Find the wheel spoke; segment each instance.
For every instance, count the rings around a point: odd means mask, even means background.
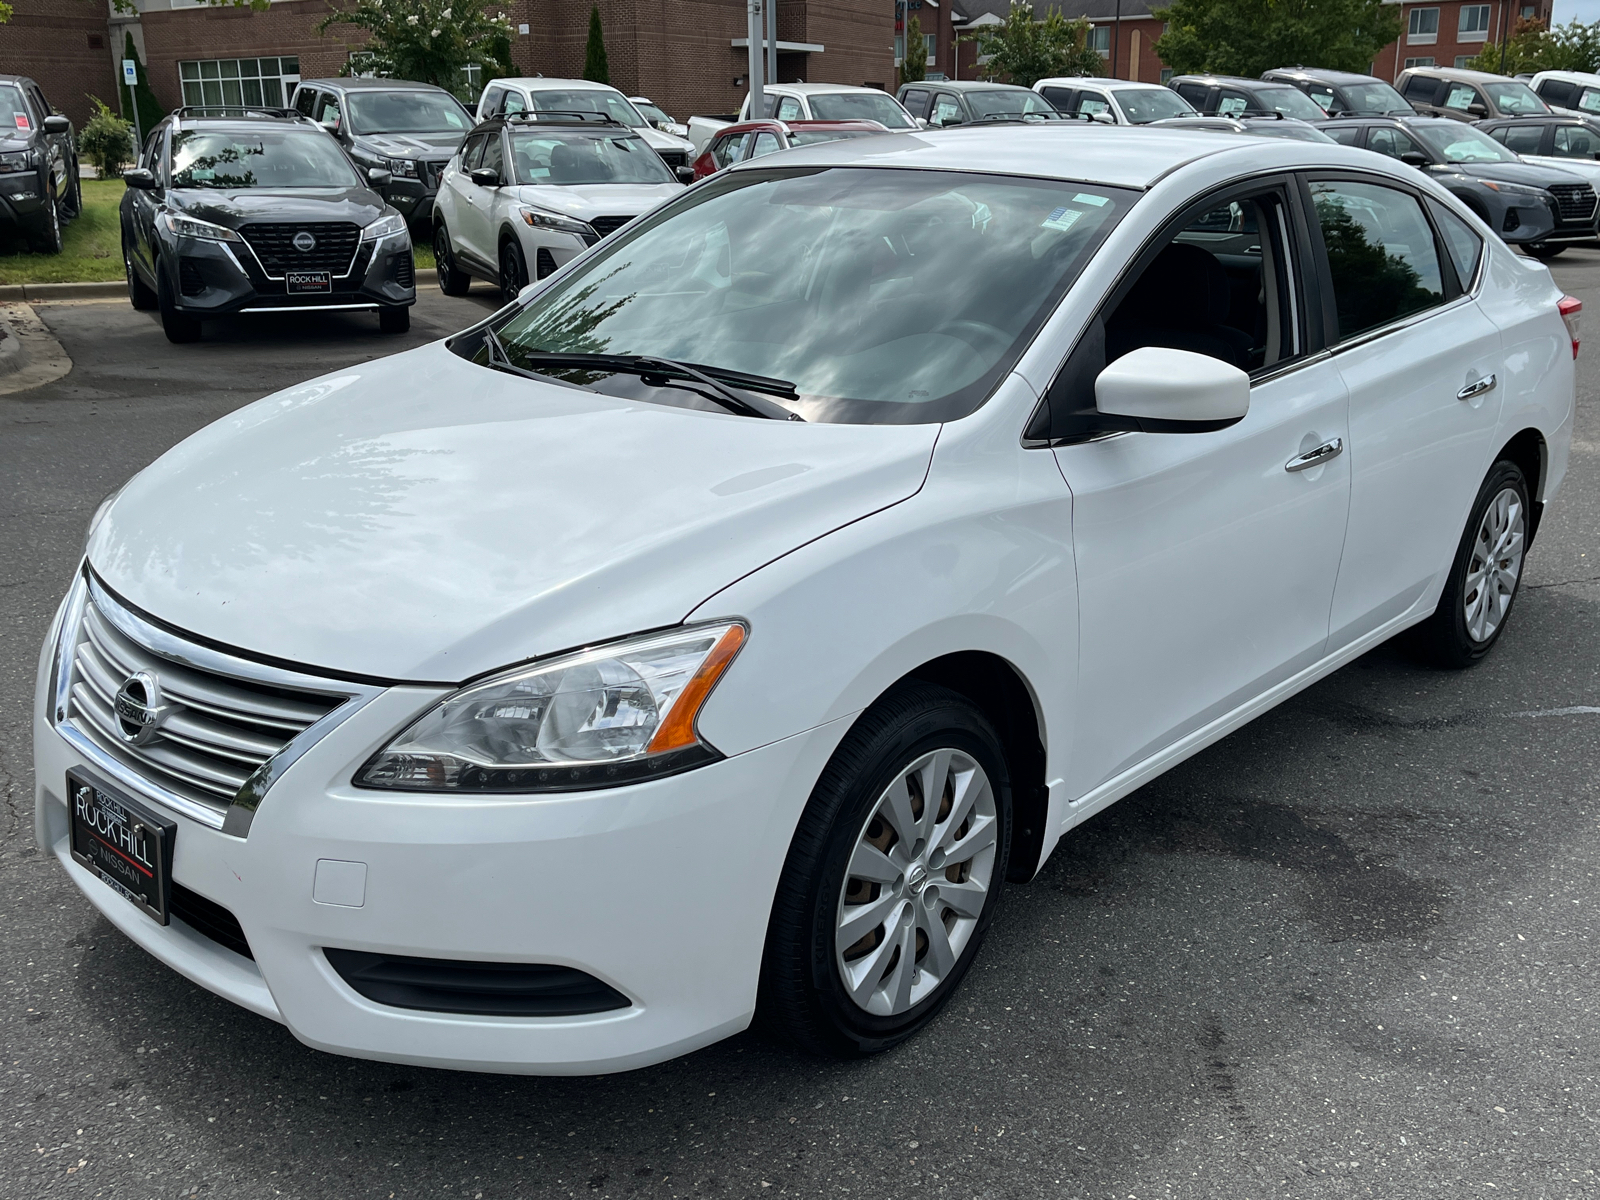
[[[844,983],[853,1000],[863,1008],[867,1008],[873,993],[877,988],[886,963],[897,943],[893,937],[887,937],[860,959],[844,965]]]
[[[920,771],[923,794],[923,812],[918,824],[917,835],[926,842],[931,840],[931,835],[938,818],[938,810],[941,805],[951,766],[951,751],[942,750],[935,753]]]
[[[881,884],[892,883],[903,874],[901,869],[886,855],[870,842],[863,841],[857,844],[848,869],[849,876]]]
[[[947,978],[955,964],[956,956],[950,944],[948,933],[938,911],[929,912],[926,906],[919,906],[919,922],[928,941],[923,966],[941,979]]]
[[[956,784],[956,794],[949,817],[943,824],[944,831],[937,840],[936,844],[948,852],[954,841],[954,835],[966,819],[979,799],[988,795],[989,789],[988,779],[977,770],[958,773]]]
[[[896,939],[901,952],[884,985],[884,989],[892,1012],[902,1012],[910,1007],[914,978],[918,968],[915,961],[916,939],[916,921],[908,921],[898,931]]]
[[[911,800],[905,776],[901,775],[888,786],[877,814],[891,825],[905,849],[902,853],[909,854],[917,835],[917,822],[913,814]]]
[[[970,879],[962,883],[952,883],[941,881],[938,886],[940,900],[960,916],[975,919],[980,916],[987,896],[987,886]]]
[[[982,850],[994,844],[997,836],[997,822],[993,817],[975,818],[966,836],[948,848],[944,862],[948,864],[965,862]]]
[[[886,892],[876,900],[860,905],[841,906],[837,937],[837,942],[841,951],[853,945],[884,922],[902,901],[894,894]]]

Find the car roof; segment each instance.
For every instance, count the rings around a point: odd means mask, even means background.
[[[1336,125],[1383,124],[1460,126],[1467,123],[1451,118],[1420,114],[1413,115],[1401,114],[1397,115],[1379,114],[1356,117],[1333,117],[1313,123],[1318,126]]]
[[[31,84],[35,82],[31,77],[13,74],[0,74],[0,83],[24,83]]]
[[[818,94],[855,93],[874,93],[891,95],[881,89],[855,85],[798,82],[782,84],[766,84],[764,90],[804,96]]]
[[[1385,82],[1377,77],[1369,75],[1322,68],[1307,68],[1298,66],[1290,68],[1276,68],[1263,74],[1263,81],[1274,82],[1280,81],[1267,77],[1284,76],[1295,77],[1335,84]]]
[[[1224,84],[1244,88],[1282,87],[1289,86],[1279,81],[1215,74],[1202,74],[1177,75],[1170,79],[1169,84],[1187,81],[1201,82],[1209,84]]]
[[[1519,82],[1505,76],[1493,73],[1453,67],[1413,67],[1407,69],[1402,73],[1462,82]]]
[[[1036,81],[1033,91],[1044,85],[1057,86],[1074,86],[1089,85],[1109,90],[1122,89],[1150,89],[1169,90],[1164,85],[1151,81],[1135,81],[1102,77],[1077,77],[1066,76],[1042,78]]]
[[[792,132],[812,130],[865,131],[888,131],[887,127],[876,121],[868,119],[796,120],[780,120],[773,118],[758,118],[735,123],[715,130],[713,138],[740,133],[777,130],[787,134]]]
[[[174,110],[163,119],[176,127],[191,128],[204,127],[240,131],[259,129],[264,121],[282,127],[322,132],[322,127],[290,108],[274,112],[265,109],[253,111],[227,112],[228,106],[185,106]],[[202,109],[198,113],[189,109]]]
[[[1548,79],[1566,82],[1585,84],[1592,86],[1600,85],[1600,74],[1568,70],[1551,69],[1539,71],[1531,77],[1533,83]]]
[[[1061,121],[1036,123],[961,125],[933,132],[887,133],[867,139],[828,142],[787,152],[784,165],[844,166],[849,165],[1003,174],[1144,189],[1179,167],[1218,154],[1243,152],[1258,158],[1263,152],[1258,139],[1239,140],[1193,136],[1206,130],[1113,126],[1092,122]],[[1328,161],[1365,161],[1366,153],[1325,144],[1281,140],[1274,140],[1272,145],[1313,147]],[[750,162],[758,166],[768,160],[758,159]]]
[[[1507,114],[1473,122],[1477,126],[1495,126],[1534,123],[1557,124],[1561,123],[1578,124],[1594,124],[1600,114],[1584,114],[1571,110],[1543,113]]]
[[[611,85],[588,80],[545,77],[501,77],[490,80],[485,86],[485,90],[492,85],[514,85],[531,91],[540,90],[586,90],[607,91],[621,94],[619,90]]]
[[[302,79],[297,87],[324,87],[351,90],[419,91],[442,92],[447,90],[428,83],[408,80],[384,78],[347,77],[320,79]]]
[[[1031,92],[1031,89],[1008,83],[964,80],[960,81],[942,80],[936,81],[905,84],[902,88],[907,88],[923,86],[961,93],[987,91],[1000,91]]]

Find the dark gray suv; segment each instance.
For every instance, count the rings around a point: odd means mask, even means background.
[[[67,117],[55,113],[36,82],[25,76],[0,74],[0,225],[22,235],[38,253],[56,254],[62,250],[62,221],[77,215],[81,205],[76,146],[72,125]]]

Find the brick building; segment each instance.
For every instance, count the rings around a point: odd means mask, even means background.
[[[1519,20],[1536,19],[1551,23],[1553,0],[1492,0],[1488,3],[1458,0],[1412,3],[1405,0],[1391,0],[1402,9],[1403,31],[1399,40],[1379,54],[1372,73],[1391,82],[1408,66],[1460,66],[1483,51],[1487,44],[1500,44],[1507,32],[1507,21],[1513,31]]]
[[[9,0],[14,11],[10,21],[0,25],[0,72],[30,75],[39,83],[47,99],[79,127],[93,114],[90,93],[117,108],[118,85],[110,50],[106,0]]]

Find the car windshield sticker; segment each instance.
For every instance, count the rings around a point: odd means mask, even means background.
[[[1455,109],[1466,110],[1475,98],[1474,90],[1469,86],[1456,85],[1452,87],[1445,101],[1445,106]]]
[[[196,167],[191,169],[189,172],[191,178],[197,180],[210,180],[215,178],[215,171],[211,169],[201,168]]]
[[[1108,198],[1080,192],[1073,196],[1072,201],[1074,203],[1089,205],[1095,207],[1102,207],[1110,203]]]
[[[1046,219],[1041,223],[1043,228],[1065,231],[1070,229],[1084,214],[1080,211],[1063,206],[1054,209]]]
[[[15,127],[22,130],[29,130],[31,127],[28,116],[22,113],[15,114]]]

